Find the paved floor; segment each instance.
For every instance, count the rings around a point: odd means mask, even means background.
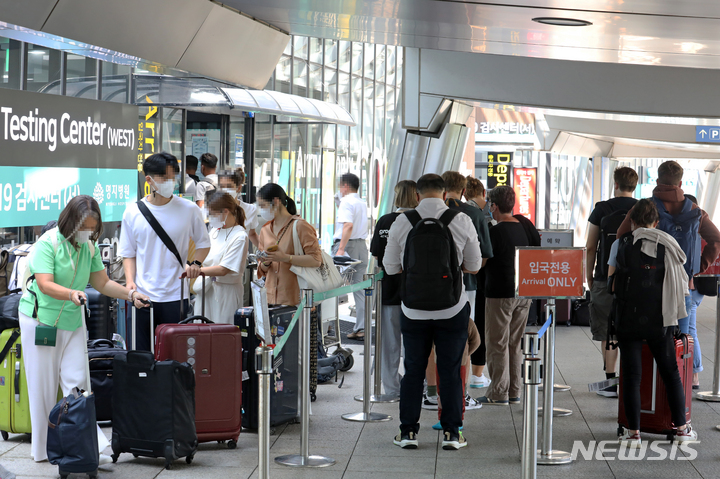
[[[522,435],[522,406],[490,406],[466,413],[465,432],[470,446],[460,451],[444,451],[439,447],[440,435],[429,427],[437,421],[436,412],[424,411],[421,422],[420,449],[408,452],[392,445],[392,437],[397,433],[397,405],[375,405],[372,410],[393,415],[393,421],[370,424],[349,423],[339,418],[342,413],[361,411],[361,405],[352,398],[362,392],[362,356],[356,353],[356,365],[346,376],[342,389],[335,384],[320,385],[310,424],[310,453],[332,456],[338,463],[330,468],[315,470],[292,469],[271,463],[271,478],[304,478],[333,479],[410,477],[414,479],[464,477],[492,477],[517,478],[521,476],[519,454]],[[600,397],[587,391],[587,382],[603,379],[598,345],[589,340],[589,328],[561,326],[557,331],[557,381],[573,386],[570,392],[556,393],[556,405],[574,410],[572,416],[555,419],[554,448],[569,451],[578,439],[587,447],[593,441],[615,441],[616,435],[617,400]],[[538,466],[538,477],[607,478],[623,477],[644,478],[711,478],[720,477],[720,432],[714,428],[720,421],[720,405],[693,400],[693,425],[703,441],[696,446],[697,456],[694,460],[676,460],[685,457],[681,451],[673,450],[667,445],[658,446],[658,450],[677,459],[653,460],[662,453],[648,450],[645,459],[638,461],[620,461],[610,447],[606,449],[606,460],[595,456],[587,460],[580,456],[569,466]],[[248,432],[242,433],[237,450],[228,450],[217,444],[202,445],[192,466],[178,460],[173,470],[165,471],[161,460],[134,458],[129,454],[122,455],[118,464],[105,466],[101,470],[103,477],[143,479],[148,478],[257,478],[257,435]],[[20,478],[56,476],[56,468],[46,463],[36,464],[30,459],[27,435],[14,435],[7,441],[0,441],[0,464]],[[715,300],[707,297],[699,311],[699,328],[703,349],[705,370],[701,375],[702,389],[711,388],[714,352]],[[280,426],[272,437],[271,457],[299,452],[300,425]],[[644,435],[644,441],[663,438]]]

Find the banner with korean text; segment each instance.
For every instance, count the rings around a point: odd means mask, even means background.
[[[585,259],[585,248],[555,248],[529,247],[517,247],[515,260],[516,284],[516,297],[529,298],[552,298],[563,299],[584,297]]]
[[[519,214],[527,218],[534,224],[536,223],[536,192],[537,172],[537,168],[514,168],[513,173],[514,180],[513,185],[515,191],[516,199],[513,214]]]

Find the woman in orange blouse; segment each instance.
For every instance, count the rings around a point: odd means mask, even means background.
[[[257,194],[259,214],[266,223],[260,231],[258,249],[267,252],[267,257],[261,260],[258,269],[258,277],[266,277],[267,300],[269,304],[296,305],[300,303],[300,291],[296,275],[290,271],[290,266],[311,267],[319,267],[322,262],[321,250],[314,227],[298,216],[295,202],[287,196],[283,188],[276,184],[270,183],[262,187]],[[293,238],[293,229],[295,221],[304,254],[295,256]],[[278,246],[277,250],[270,252],[266,251],[274,245]]]

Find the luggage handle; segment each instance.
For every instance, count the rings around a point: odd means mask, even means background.
[[[89,365],[89,357],[87,341],[88,336],[87,325],[87,318],[89,317],[87,301],[84,297],[80,297],[82,320],[82,324],[84,340],[84,351],[86,359],[85,364],[86,379],[87,381],[86,390],[88,394],[92,394],[91,385],[91,381]],[[59,423],[59,417],[58,419],[58,425]]]
[[[149,306],[150,312],[150,339],[151,351],[154,355],[154,330],[155,332],[154,323],[154,304],[150,301],[138,300],[142,303]],[[135,350],[137,348],[136,339],[136,313],[137,309],[132,301],[131,306],[131,350]]]
[[[184,280],[187,279],[187,272],[183,272],[179,279],[181,280],[181,289],[180,308],[180,312],[181,320],[184,319],[184,313],[185,315],[184,306]],[[201,316],[205,316],[205,293],[206,277],[205,273],[200,272],[200,276],[202,277],[202,307]]]
[[[89,340],[88,343],[88,347],[90,348],[94,348],[102,346],[107,346],[113,348],[115,347],[115,345],[112,341],[108,339],[100,338],[101,339]]]
[[[215,324],[214,321],[210,320],[207,318],[201,315],[194,315],[179,322],[178,324],[188,324],[192,323],[197,320],[198,320],[205,324]]]

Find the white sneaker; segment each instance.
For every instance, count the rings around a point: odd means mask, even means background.
[[[468,394],[465,398],[465,411],[469,410],[478,409],[482,408],[482,404],[478,402]]]
[[[640,448],[642,443],[640,435],[638,433],[632,434],[627,430],[625,430],[622,436],[619,437],[619,442],[620,444],[632,449]]]
[[[484,373],[479,376],[471,375],[470,386],[472,388],[482,388],[490,386],[491,381]]]
[[[422,408],[428,410],[438,410],[438,397],[436,396],[428,396],[427,393],[424,393],[423,396]]]
[[[103,465],[113,463],[112,457],[108,455],[104,454],[100,454],[99,457],[99,465]]]

